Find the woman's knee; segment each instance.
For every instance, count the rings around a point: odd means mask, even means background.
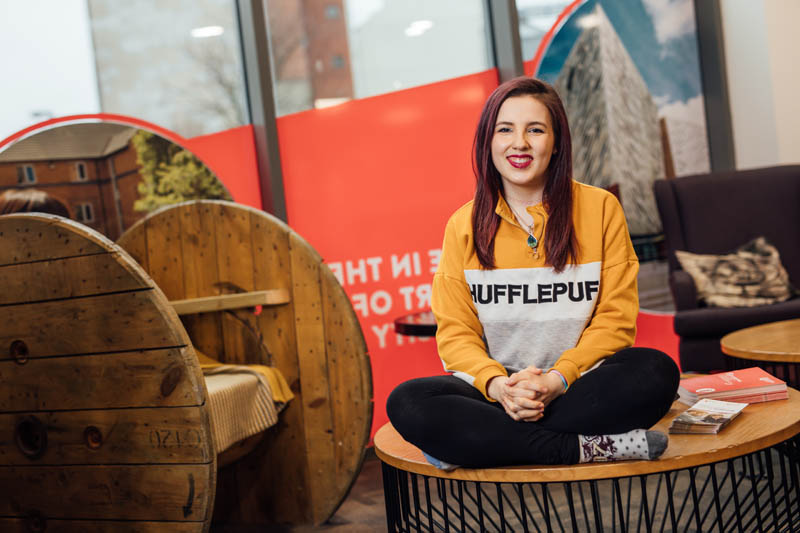
[[[657,349],[640,347],[631,347],[618,352],[615,357],[625,362],[633,372],[649,376],[670,385],[674,385],[676,389],[680,378],[680,372],[674,360],[667,354]]]
[[[396,427],[399,420],[405,417],[405,413],[414,407],[415,399],[419,399],[417,379],[401,383],[394,388],[387,399],[386,408],[388,417]]]
[[[423,416],[428,408],[430,398],[440,394],[447,389],[449,379],[455,379],[448,376],[436,376],[432,377],[415,378],[397,385],[388,397],[386,407],[388,417],[397,430],[403,433],[403,429],[412,426],[417,427],[425,417]]]
[[[623,350],[616,354],[620,361],[624,362],[629,377],[633,379],[642,390],[642,394],[653,399],[658,405],[666,405],[668,409],[672,402],[679,386],[680,374],[678,367],[672,358],[660,350],[649,348],[636,347]]]

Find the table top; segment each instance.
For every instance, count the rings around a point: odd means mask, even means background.
[[[754,326],[733,332],[723,337],[720,342],[722,353],[741,358],[759,361],[792,362],[800,362],[800,319],[795,319]]]
[[[421,337],[432,337],[436,335],[437,326],[434,315],[430,310],[424,311],[399,317],[394,322],[396,332],[403,335]]]
[[[376,453],[383,462],[402,470],[440,478],[486,482],[561,482],[624,477],[677,470],[703,465],[745,455],[772,446],[790,438],[800,432],[800,392],[789,387],[789,399],[752,404],[717,435],[670,434],[668,448],[659,460],[651,461],[626,461],[572,465],[543,466],[539,465],[481,469],[459,468],[450,472],[440,470],[427,463],[419,449],[404,440],[389,423],[381,427],[375,435],[374,442]],[[652,428],[667,432],[672,419],[689,407],[676,400],[667,414]]]

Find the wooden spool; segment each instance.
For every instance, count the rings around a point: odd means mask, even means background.
[[[215,488],[216,461],[205,402],[205,385],[194,350],[174,310],[146,273],[119,247],[91,229],[59,217],[44,215],[12,215],[0,217],[0,518],[0,531],[161,531],[195,532],[208,531]]]
[[[281,221],[261,211],[228,202],[201,201],[182,204],[153,213],[129,229],[119,241],[173,301],[236,292],[287,289],[289,302],[265,307],[258,316],[247,310],[197,314],[181,317],[195,347],[223,362],[268,364],[277,367],[287,379],[295,396],[253,452],[219,471],[215,522],[258,524],[272,523],[321,524],[335,512],[356,478],[364,458],[372,417],[372,394],[371,371],[364,338],[352,307],[339,283],[311,246]],[[246,346],[242,335],[232,324],[245,322],[261,336],[271,356]],[[236,321],[224,320],[233,313]]]

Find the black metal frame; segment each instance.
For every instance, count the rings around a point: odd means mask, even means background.
[[[796,389],[800,389],[800,362],[761,361],[741,358],[726,355],[725,360],[729,370],[743,369],[757,366],[763,369],[772,375],[786,382],[788,386]]]
[[[775,532],[800,531],[800,437],[796,436],[775,446],[732,459],[686,469],[620,478],[574,482],[530,483],[490,483],[445,479],[410,473],[383,463],[383,473],[388,532],[566,532],[694,531],[701,532]]]

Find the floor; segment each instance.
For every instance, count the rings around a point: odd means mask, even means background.
[[[342,533],[364,533],[383,532],[387,531],[384,497],[381,474],[381,465],[372,448],[369,448],[361,472],[347,497],[335,514],[326,524],[317,527],[305,526],[290,527],[282,526],[263,527],[219,526],[211,527],[211,533],[306,533],[319,532]]]

